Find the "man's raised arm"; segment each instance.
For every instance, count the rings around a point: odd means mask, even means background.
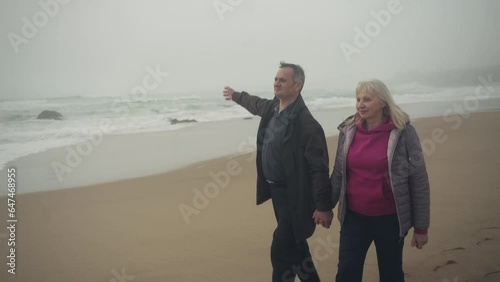
[[[251,95],[245,92],[235,92],[230,86],[225,86],[223,91],[223,95],[226,100],[232,100],[242,106],[246,109],[251,113],[258,116],[262,117],[268,108],[272,106],[273,102],[272,100],[260,98],[261,97]]]

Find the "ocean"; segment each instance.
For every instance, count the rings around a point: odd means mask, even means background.
[[[19,100],[0,100],[0,122],[1,126],[0,149],[0,171],[9,162],[21,157],[59,147],[77,144],[93,138],[97,135],[123,135],[148,132],[173,131],[188,127],[197,126],[204,123],[249,118],[253,116],[234,102],[224,100],[221,92],[208,96],[205,92],[186,95],[151,95],[140,100],[131,100],[128,96],[94,97],[77,96],[56,98],[43,98]],[[408,84],[392,87],[392,95],[399,105],[435,102],[465,102],[474,98],[477,87],[440,88],[415,84]],[[305,90],[303,96],[308,106],[312,111],[317,110],[352,107],[354,112],[354,91]],[[36,118],[43,110],[53,110],[62,114],[63,120],[42,120]],[[250,93],[262,97],[273,98],[272,92],[260,92]],[[500,91],[493,91],[489,97],[500,97]],[[498,85],[493,89],[500,89]]]

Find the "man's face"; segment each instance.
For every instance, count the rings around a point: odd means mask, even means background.
[[[288,67],[279,68],[274,82],[274,93],[277,98],[282,99],[290,98],[296,96],[300,91],[302,86],[301,82],[294,83],[292,77],[293,73],[293,69]]]

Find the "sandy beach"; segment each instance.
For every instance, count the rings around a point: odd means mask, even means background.
[[[269,281],[271,272],[269,250],[275,222],[270,201],[260,206],[255,206],[255,160],[253,153],[206,161],[164,174],[77,188],[18,195],[16,199],[17,219],[15,234],[16,244],[16,275],[7,273],[8,238],[11,232],[4,227],[0,230],[0,281],[75,282],[93,281],[114,282],[130,281],[145,282],[176,281]],[[430,242],[422,251],[410,247],[410,237],[405,240],[404,265],[407,281],[500,281],[500,193],[498,189],[500,161],[500,112],[475,113],[468,117],[458,116],[451,122],[440,117],[420,119],[414,122],[424,147],[431,186],[431,227],[429,232]],[[336,272],[339,230],[339,224],[336,219],[330,230],[319,228],[309,240],[311,252],[323,281],[333,281]],[[377,264],[372,245],[365,266],[364,281],[378,281]],[[0,200],[0,223],[7,226],[7,199],[3,196]],[[337,138],[331,137],[328,141],[332,167]],[[22,186],[22,167],[18,176],[18,183]]]

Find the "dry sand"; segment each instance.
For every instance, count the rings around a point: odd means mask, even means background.
[[[208,161],[166,174],[86,187],[21,195],[17,195],[16,264],[16,275],[7,274],[7,228],[0,229],[0,281],[47,282],[117,282],[132,281],[143,282],[180,281],[270,281],[271,268],[269,257],[269,250],[275,223],[271,203],[255,206],[255,161],[253,153]],[[427,153],[426,158],[431,184],[431,215],[430,242],[422,251],[410,247],[410,238],[405,238],[404,267],[408,281],[500,281],[500,137],[500,112],[474,114],[468,118],[460,117],[461,124],[454,129],[457,122],[446,122],[441,118],[422,119],[414,122]],[[336,273],[339,225],[336,219],[331,229],[318,228],[314,236],[309,239],[311,250],[323,281],[333,281]],[[364,281],[379,281],[373,244],[366,261]],[[0,225],[7,225],[7,199],[0,197]],[[210,176],[210,172],[230,175],[227,183],[218,183]],[[336,138],[328,138],[333,166]],[[191,213],[188,224],[179,207]],[[195,197],[195,189],[210,196],[206,200],[201,196]],[[22,168],[18,168],[18,182],[22,186]]]

